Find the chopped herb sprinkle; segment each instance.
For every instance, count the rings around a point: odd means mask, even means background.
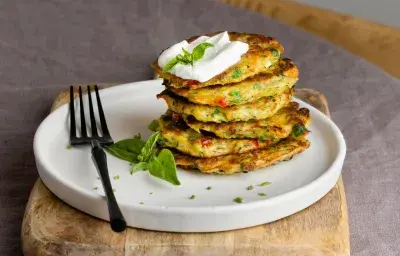
[[[302,134],[306,131],[306,128],[301,124],[296,124],[298,125],[294,125],[292,129],[292,135],[296,137],[301,135]]]
[[[192,200],[196,198],[196,196],[194,195],[193,195],[188,198]]]
[[[115,193],[117,191],[114,189],[111,190]]]
[[[249,190],[253,190],[254,188],[254,186],[252,185],[249,186],[245,189]]]
[[[234,68],[232,77],[235,79],[237,79],[241,77],[242,73],[242,72],[239,68],[235,67],[237,68]]]
[[[67,145],[66,148],[68,150],[72,149],[72,146],[71,145]]]
[[[242,203],[243,202],[243,198],[239,197],[237,197],[232,200],[237,203]]]
[[[213,188],[210,186],[209,186],[205,189],[210,190]]]
[[[142,202],[138,203],[141,204],[145,204]]]
[[[277,57],[275,58],[279,57],[279,51],[273,48],[269,49],[269,51],[275,56],[273,57]]]
[[[258,89],[256,90],[261,89],[261,83],[257,83],[259,82],[253,84],[253,89]]]
[[[121,178],[119,177],[121,176],[117,175],[112,178],[115,180],[119,180]]]
[[[154,193],[152,192],[148,193],[151,195]]]
[[[269,182],[264,182],[260,184],[258,185],[260,186],[266,186],[272,184]]]
[[[258,196],[266,196],[266,194],[264,193],[258,193]]]
[[[92,190],[98,190],[98,187],[96,186],[92,188],[94,189]]]

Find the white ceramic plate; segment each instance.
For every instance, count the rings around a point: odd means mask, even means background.
[[[183,185],[176,187],[152,177],[146,172],[140,172],[130,175],[128,163],[109,155],[108,162],[111,177],[119,175],[120,179],[112,181],[117,199],[129,226],[162,231],[191,232],[206,232],[228,230],[253,226],[274,221],[302,210],[323,197],[335,184],[340,174],[345,156],[346,148],[342,134],[335,124],[316,109],[301,101],[296,100],[304,107],[309,108],[312,116],[311,133],[309,137],[311,144],[310,148],[290,161],[252,172],[228,176],[210,175],[178,170],[178,177]],[[93,190],[96,186],[101,187],[96,170],[90,157],[90,146],[67,149],[69,129],[68,105],[64,105],[46,118],[37,130],[34,140],[34,150],[38,171],[43,181],[52,192],[71,206],[96,217],[107,220],[108,214],[106,202],[101,193],[101,189]],[[100,93],[110,132],[115,141],[131,137],[140,132],[145,139],[150,133],[146,126],[154,119],[159,117],[167,108],[163,100],[156,100],[156,94],[163,90],[160,79],[122,85],[102,90]],[[232,201],[237,197],[242,197],[245,201],[240,205]],[[272,182],[267,186],[255,186],[265,181]],[[250,185],[255,185],[253,190],[245,190]],[[261,197],[257,193],[265,193],[267,197]],[[197,197],[192,200],[188,199],[192,195]],[[209,185],[212,189],[206,190]]]

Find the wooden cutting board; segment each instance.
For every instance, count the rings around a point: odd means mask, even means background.
[[[74,209],[60,200],[46,188],[42,181],[38,179],[33,188],[26,208],[22,226],[22,239],[23,251],[26,256],[37,255],[143,255],[214,255],[218,256],[231,255],[269,255],[273,256],[290,255],[350,255],[347,205],[341,176],[334,188],[324,197],[315,204],[300,212],[275,222],[246,229],[214,233],[199,233],[187,234],[160,232],[129,228],[124,233],[115,233],[110,230],[108,222],[100,220]],[[329,116],[328,106],[325,97],[320,93],[310,89],[300,89],[295,93],[297,97],[311,104]],[[68,91],[59,94],[54,103],[52,110],[68,102],[69,98]]]

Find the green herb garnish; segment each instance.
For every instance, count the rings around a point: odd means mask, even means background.
[[[292,135],[296,137],[299,136],[305,132],[306,128],[301,124],[297,124],[293,126],[292,131]]]
[[[212,117],[216,117],[214,116],[220,114],[220,111],[218,107],[216,107],[213,109],[213,113],[211,115]]]
[[[264,193],[258,193],[258,196],[266,196],[266,194]]]
[[[191,141],[199,138],[202,136],[201,133],[198,132],[194,130],[190,129],[188,129],[187,132],[189,136],[189,140]]]
[[[273,54],[275,58],[279,57],[279,51],[273,48],[269,49],[269,51]]]
[[[262,135],[262,136],[259,137],[259,140],[262,141],[266,141],[267,140],[267,136]]]
[[[68,150],[72,149],[72,147],[69,143],[66,147],[67,151]]]
[[[242,72],[239,68],[235,67],[237,68],[234,68],[232,76],[234,79],[237,79],[241,77],[242,73]]]
[[[240,94],[239,90],[236,89],[228,93],[228,95],[238,97],[236,96],[240,96]]]
[[[243,202],[243,198],[239,197],[237,197],[232,200],[237,203],[242,203]]]
[[[139,204],[144,204],[144,202],[140,202]]]
[[[154,193],[152,192],[148,193],[151,195]]]
[[[272,184],[269,182],[264,182],[260,184],[258,185],[260,186],[266,186]]]
[[[92,190],[98,190],[98,187],[96,186],[92,188],[94,189]]]
[[[138,161],[137,157],[138,157],[145,143],[145,142],[136,136],[134,137],[135,138],[122,140],[113,144],[112,145],[105,148],[107,151],[109,153],[120,159],[133,163],[137,163]]]
[[[227,94],[232,97],[233,97],[233,100],[231,100],[232,103],[237,104],[238,104],[243,100],[240,94],[239,90],[234,90],[229,93]]]
[[[119,180],[121,178],[119,177],[121,176],[117,175],[112,178],[115,180]]]
[[[156,132],[158,130],[159,126],[159,124],[157,120],[154,120],[148,125],[148,129],[151,131]]]
[[[210,190],[213,188],[210,186],[209,186],[205,189]]]
[[[112,189],[112,190],[115,194],[116,190],[116,189]]]
[[[146,141],[142,141],[139,137],[135,137],[132,139],[128,139],[120,141],[106,148],[107,152],[121,159],[129,162],[133,164],[130,172],[132,174],[140,170],[147,171],[153,176],[161,179],[175,185],[180,185],[176,172],[176,167],[174,157],[170,150],[166,149],[162,149],[160,153],[156,147],[156,143],[160,135],[159,131],[152,134]]]
[[[252,185],[249,186],[245,189],[249,190],[253,190],[254,188],[254,186]]]
[[[256,90],[261,89],[261,83],[257,83],[259,82],[253,84],[253,89],[258,89]]]
[[[188,198],[192,200],[196,198],[196,196],[194,195],[193,195]]]
[[[183,54],[179,54],[174,58],[169,61],[165,67],[164,66],[163,72],[169,72],[174,66],[178,64],[189,65],[189,64],[193,66],[194,62],[195,62],[203,58],[206,49],[213,46],[214,45],[206,42],[198,45],[193,49],[192,53],[189,52],[183,48],[182,49]]]

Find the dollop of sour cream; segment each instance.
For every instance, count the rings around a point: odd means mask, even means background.
[[[196,46],[206,42],[212,44],[213,46],[206,49],[203,57],[199,60],[193,63],[193,65],[189,64],[187,65],[178,63],[168,72],[184,79],[197,80],[195,81],[204,82],[223,72],[231,66],[239,62],[242,55],[248,51],[249,45],[246,43],[238,41],[231,41],[227,32],[226,31],[211,37],[205,36],[201,36],[189,44],[186,40],[185,40],[174,45],[163,51],[158,58],[158,66],[163,69],[167,64],[179,54],[183,54],[182,48],[191,53]]]

